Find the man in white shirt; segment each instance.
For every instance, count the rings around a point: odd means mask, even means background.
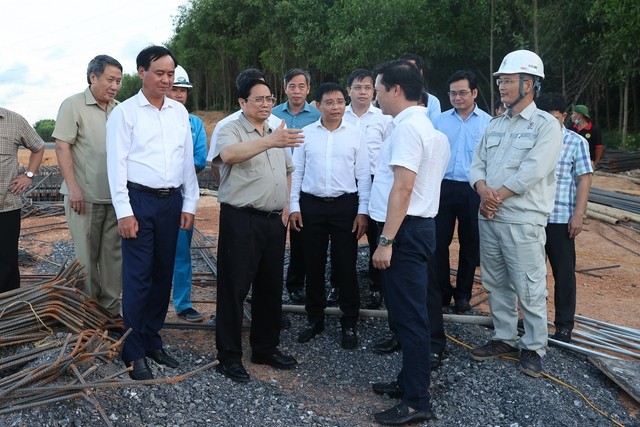
[[[175,369],[180,363],[165,351],[159,332],[164,323],[170,295],[178,230],[192,228],[199,192],[193,161],[193,146],[188,112],[182,104],[165,96],[171,90],[177,62],[169,50],[161,46],[150,46],[140,52],[136,59],[138,74],[142,80],[141,92],[117,106],[112,112],[107,122],[107,168],[110,191],[118,222],[118,230],[122,238],[123,269],[122,274],[123,289],[122,306],[125,330],[132,329],[125,342],[122,353],[122,360],[133,369],[129,374],[133,380],[154,379],[145,357]]]
[[[347,77],[347,89],[351,103],[346,107],[344,117],[345,121],[357,125],[362,132],[369,156],[371,180],[373,181],[379,151],[383,141],[387,138],[391,130],[391,116],[382,114],[380,109],[372,105],[374,93],[374,81],[370,71],[365,69],[356,69]],[[382,286],[379,270],[372,267],[371,258],[377,247],[377,232],[375,224],[369,219],[366,236],[369,244],[369,276],[371,281],[370,290],[370,299],[366,309],[378,309],[382,302]]]
[[[324,330],[324,313],[327,303],[324,291],[325,285],[325,268],[329,239],[331,242],[331,263],[332,275],[340,291],[339,305],[342,312],[342,348],[354,349],[358,341],[356,330],[360,301],[356,270],[357,241],[365,233],[367,226],[367,209],[371,184],[368,152],[359,128],[343,120],[346,101],[346,92],[342,86],[336,83],[324,83],[317,88],[315,96],[321,116],[320,120],[303,128],[305,143],[294,150],[293,159],[295,170],[292,176],[289,225],[300,234],[303,249],[306,281],[306,307],[308,325],[298,334],[298,342],[305,343]]]
[[[436,418],[431,409],[429,389],[430,381],[430,346],[429,319],[427,305],[429,280],[436,280],[431,276],[435,247],[435,217],[438,211],[440,186],[450,154],[446,136],[435,129],[425,113],[425,108],[419,106],[422,90],[422,79],[417,69],[406,60],[390,61],[378,68],[375,86],[378,101],[383,113],[393,116],[393,130],[381,148],[369,206],[370,216],[377,222],[380,233],[378,247],[373,256],[374,267],[381,269],[385,288],[385,296],[393,329],[397,332],[403,355],[402,367],[396,381],[389,383],[375,383],[372,387],[375,393],[403,398],[401,403],[387,410],[373,415],[378,423],[393,425],[400,425],[430,420]]]

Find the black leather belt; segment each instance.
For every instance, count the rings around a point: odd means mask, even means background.
[[[182,185],[178,187],[174,188],[157,188],[159,189],[149,187],[139,184],[128,181],[127,184],[127,188],[136,190],[140,191],[160,197],[168,197],[177,192],[180,192],[182,189]]]
[[[327,203],[331,203],[339,200],[346,197],[353,196],[357,196],[357,193],[345,193],[339,196],[333,197],[324,197],[316,196],[312,194],[304,192],[300,192],[301,196],[309,197],[310,198],[319,201]]]
[[[222,205],[226,206],[232,209],[262,216],[268,218],[276,217],[280,217],[282,213],[282,210],[278,211],[265,211],[257,209],[250,207],[238,207],[223,203]]]

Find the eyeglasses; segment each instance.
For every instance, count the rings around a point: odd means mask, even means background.
[[[261,97],[250,98],[252,99],[246,98],[247,102],[248,101],[258,105],[264,105],[262,104],[266,103],[269,105],[274,105],[276,101],[276,98],[271,96],[259,96]]]
[[[327,100],[322,102],[321,104],[324,106],[329,107],[333,107],[334,105],[343,106],[345,105],[346,101],[343,99],[339,99],[335,100]]]
[[[516,80],[504,79],[506,80],[500,79],[496,79],[496,85],[498,86],[503,85],[508,86],[515,82],[516,82]]]
[[[471,91],[467,90],[462,90],[460,91],[451,91],[447,92],[448,94],[451,98],[455,98],[456,96],[465,97],[471,93]]]
[[[369,85],[356,85],[349,87],[353,90],[358,92],[362,90],[369,92],[374,90],[373,86]]]

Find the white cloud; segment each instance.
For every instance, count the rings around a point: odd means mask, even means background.
[[[98,54],[108,54],[122,63],[125,73],[135,73],[135,57],[140,50],[151,44],[162,44],[168,41],[173,33],[173,18],[178,15],[178,8],[188,0],[135,0],[131,1],[115,0],[105,3],[76,0],[43,1],[39,0],[20,0],[3,9],[3,22],[0,26],[0,37],[2,41],[0,68],[0,106],[17,112],[22,115],[32,124],[41,119],[55,119],[60,103],[67,97],[86,88],[86,67],[90,60]]]

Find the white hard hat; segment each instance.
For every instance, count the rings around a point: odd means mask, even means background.
[[[174,77],[174,81],[173,86],[176,87],[192,88],[194,86],[190,83],[188,75],[186,71],[182,66],[178,65],[175,70]]]
[[[506,55],[503,60],[498,71],[492,75],[497,76],[503,74],[530,74],[544,79],[544,66],[540,57],[535,53],[528,50],[517,50]]]

